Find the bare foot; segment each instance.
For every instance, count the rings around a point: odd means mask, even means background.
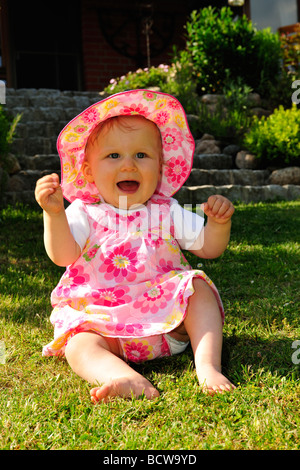
[[[197,372],[199,383],[202,387],[202,391],[209,394],[209,395],[213,395],[217,393],[222,393],[234,390],[236,387],[216,368],[209,364],[201,366]]]
[[[131,378],[124,377],[112,380],[102,386],[91,389],[90,393],[92,402],[96,403],[100,401],[107,402],[110,398],[118,396],[125,398],[132,398],[132,396],[137,398],[143,395],[148,399],[153,399],[159,396],[159,392],[155,388],[147,379],[141,377],[141,380],[137,381],[136,380],[132,381]]]

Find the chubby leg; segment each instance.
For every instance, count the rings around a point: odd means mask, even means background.
[[[236,388],[221,372],[222,332],[222,321],[218,305],[214,295],[212,291],[205,281],[197,278],[193,281],[195,292],[189,299],[186,318],[182,324],[170,334],[179,340],[186,341],[189,337],[194,354],[195,365],[198,379],[202,389],[212,395],[216,393],[221,393]]]
[[[117,396],[131,398],[132,395],[137,397],[143,394],[149,399],[158,397],[159,393],[150,382],[137,372],[130,367],[121,357],[121,353],[119,344],[117,339],[111,338],[105,338],[92,332],[82,332],[72,337],[66,347],[65,354],[68,362],[75,373],[92,384],[98,385],[91,390],[91,398],[94,403],[101,401],[107,402],[110,397]]]

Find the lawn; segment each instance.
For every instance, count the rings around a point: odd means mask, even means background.
[[[200,264],[218,287],[222,297],[226,314],[223,357],[224,372],[238,387],[233,393],[210,397],[199,392],[191,349],[179,356],[157,360],[135,367],[158,387],[161,394],[159,398],[151,402],[144,399],[123,400],[118,398],[107,404],[91,405],[89,398],[89,385],[75,375],[63,358],[46,358],[41,355],[42,346],[51,340],[53,332],[49,321],[50,309],[50,294],[63,271],[49,261],[43,248],[42,211],[21,207],[3,209],[0,216],[0,346],[5,349],[0,357],[0,449],[133,450],[272,449],[300,449],[300,368],[299,287],[300,235],[300,201],[239,205],[234,215],[231,242],[226,252],[217,260],[201,260],[187,254],[189,261],[195,267]]]

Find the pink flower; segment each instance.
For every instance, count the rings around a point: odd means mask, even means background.
[[[141,265],[137,257],[138,248],[132,248],[130,243],[128,242],[122,245],[114,247],[112,251],[108,251],[104,257],[102,253],[100,259],[102,263],[99,269],[100,272],[104,272],[105,279],[110,280],[115,278],[116,282],[120,282],[124,280],[131,281],[135,279],[138,272],[143,272],[146,268],[142,265]]]
[[[174,283],[169,282],[165,284],[164,289],[159,285],[154,285],[149,291],[145,292],[140,300],[136,300],[133,305],[134,308],[138,308],[143,313],[150,312],[154,314],[163,309],[167,307],[169,301],[173,296],[173,291],[175,287]]]
[[[95,109],[89,109],[83,114],[82,118],[83,117],[84,122],[86,122],[90,124],[98,121],[100,118],[98,111]]]
[[[133,341],[130,343],[126,343],[124,346],[127,355],[129,360],[133,362],[142,362],[148,359],[152,356],[151,350],[148,349],[149,345],[141,341],[137,342]]]
[[[79,125],[75,127],[74,130],[75,132],[80,134],[85,132],[87,130],[87,126],[81,126]]]
[[[94,197],[89,191],[82,192],[84,191],[78,190],[76,194],[76,197],[83,200],[84,202],[88,203],[92,203],[96,202],[99,198],[98,197]],[[95,189],[96,191],[96,188]]]
[[[149,113],[147,107],[145,107],[141,104],[135,105],[137,104],[133,104],[129,106],[124,106],[124,108],[120,110],[120,114],[139,114],[144,116],[147,117]]]
[[[167,273],[176,269],[175,268],[173,265],[173,262],[170,260],[166,260],[162,258],[162,260],[161,258],[157,267],[159,271],[163,273]]]
[[[166,111],[161,111],[155,116],[154,121],[158,126],[164,126],[169,122],[170,118],[170,113]]]
[[[158,94],[148,91],[146,93],[145,91],[143,95],[144,97],[147,101],[152,101],[156,99],[157,95]]]
[[[100,305],[107,306],[111,307],[128,303],[132,300],[130,296],[125,293],[129,291],[129,287],[123,287],[121,288],[114,288],[100,289],[92,293],[93,300],[95,299],[93,303],[96,305]]]
[[[175,129],[167,128],[163,134],[162,133],[162,138],[164,146],[164,149],[167,151],[172,150],[170,149],[177,150],[181,145],[182,140],[183,142],[183,138],[180,132]]]
[[[109,323],[106,325],[106,329],[111,332],[112,331],[113,331],[118,335],[143,336],[143,332],[144,328],[143,325],[136,323],[132,323],[127,324],[121,323],[113,324]]]
[[[84,273],[84,269],[83,266],[79,266],[68,269],[55,290],[56,296],[68,297],[73,290],[89,282],[90,278],[89,274]]]
[[[188,168],[185,162],[183,157],[172,157],[168,162],[168,166],[166,169],[165,174],[167,178],[168,183],[172,184],[173,188],[174,187],[188,176]]]
[[[173,109],[179,109],[179,107],[180,107],[178,102],[174,100],[170,100],[168,103],[168,107],[172,108]]]

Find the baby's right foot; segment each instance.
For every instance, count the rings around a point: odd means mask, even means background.
[[[101,386],[95,387],[90,391],[91,399],[93,403],[98,403],[99,401],[106,402],[113,397],[119,396],[125,398],[132,398],[132,396],[137,398],[143,395],[148,399],[153,399],[159,396],[159,392],[155,388],[147,379],[143,378],[140,380],[132,380],[131,378],[123,377],[121,378],[115,379]]]

